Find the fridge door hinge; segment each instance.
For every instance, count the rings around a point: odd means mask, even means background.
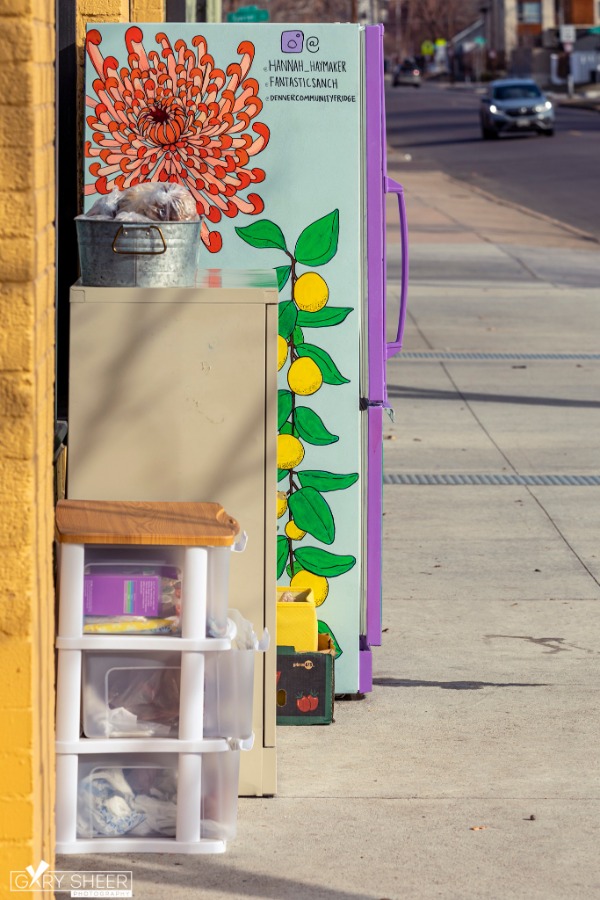
[[[362,397],[359,400],[359,409],[362,411],[375,407],[384,407],[385,405],[383,401],[370,401],[368,398]]]

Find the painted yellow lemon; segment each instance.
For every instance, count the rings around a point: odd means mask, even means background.
[[[306,532],[298,527],[295,523],[293,519],[288,521],[285,527],[285,532],[288,538],[296,541],[300,540],[305,536]]]
[[[288,372],[287,378],[290,389],[297,394],[305,396],[313,394],[320,389],[323,382],[323,376],[317,364],[310,357],[302,357],[295,360],[292,364]]]
[[[286,340],[280,335],[278,335],[278,371],[282,368],[285,363],[287,359],[288,351],[288,345]]]
[[[278,490],[277,495],[277,518],[283,516],[286,511],[288,506],[287,497],[286,493]]]
[[[327,283],[318,273],[312,272],[307,272],[299,277],[296,282],[294,288],[294,299],[299,309],[309,312],[314,312],[318,311],[324,307],[328,301],[329,297],[329,292]]]
[[[279,469],[293,469],[301,462],[304,456],[304,447],[298,438],[292,435],[284,434],[278,436],[277,447],[277,465]]]
[[[329,589],[328,581],[326,577],[317,575],[304,570],[300,570],[291,578],[290,587],[297,590],[307,589],[308,588],[312,589],[315,599],[315,605],[320,606],[325,600],[328,595]]]

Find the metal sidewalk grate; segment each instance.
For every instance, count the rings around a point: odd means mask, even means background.
[[[417,474],[404,473],[400,474],[384,474],[382,483],[393,485],[530,485],[553,486],[600,486],[600,475],[528,475],[506,474]]]
[[[414,361],[479,361],[486,360],[490,361],[501,360],[512,361],[517,360],[540,361],[595,361],[600,360],[600,353],[563,353],[559,352],[549,353],[472,352],[468,351],[402,351],[398,358]]]

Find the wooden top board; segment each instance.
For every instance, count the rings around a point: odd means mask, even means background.
[[[209,546],[232,546],[239,529],[239,524],[217,502],[159,502],[59,500],[56,510],[56,538],[60,543],[93,544]]]

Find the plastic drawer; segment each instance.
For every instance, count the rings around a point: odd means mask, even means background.
[[[228,752],[204,754],[202,761],[201,833],[203,839],[228,841],[235,838],[237,830],[237,819],[240,751],[234,750]]]
[[[85,651],[83,655],[82,690],[82,722],[84,735],[89,738],[124,738],[178,737],[180,698],[181,654],[158,652],[137,654]]]
[[[205,608],[204,612],[205,622],[200,636],[224,636],[227,630],[227,617],[231,547],[188,548],[175,546],[122,546],[86,545],[84,573],[89,575],[91,566],[96,573],[103,567],[112,572],[119,567],[126,571],[128,567],[171,567],[178,570],[181,575],[181,596],[179,604],[184,622],[186,617],[186,604],[200,602],[200,598],[193,592],[191,601],[188,595],[190,580],[190,560],[195,560],[193,581],[197,586],[199,576],[197,551],[206,551],[205,581],[201,601]],[[117,636],[124,633],[125,625],[112,623],[107,630],[101,620],[84,616],[84,633],[109,633]],[[162,634],[181,635],[181,628],[178,622],[174,625],[162,624],[158,615],[157,631],[149,630],[143,622],[132,626],[134,634]],[[106,617],[106,624],[110,623],[110,617]]]
[[[178,757],[173,754],[124,754],[120,756],[114,754],[98,756],[80,756],[78,767],[77,818],[77,838],[175,837],[177,818],[177,775]]]
[[[242,739],[250,737],[252,733],[255,650],[234,649],[206,654],[205,663],[204,730],[204,737],[208,738],[221,737]]]
[[[132,738],[179,737],[181,653],[163,651],[136,653],[85,650],[83,654],[82,693],[82,725],[85,738]],[[248,739],[252,733],[254,669],[255,650],[204,651],[204,698],[203,737]],[[198,703],[198,716],[203,705]]]
[[[140,838],[175,838],[180,829],[194,828],[200,816],[199,838],[227,841],[236,835],[240,751],[227,751],[198,754],[122,754],[80,755],[78,762],[77,818],[77,839],[115,839],[116,849],[122,849],[121,843]],[[189,763],[192,756],[198,764],[199,786],[197,801],[190,805],[190,795],[187,791],[179,804],[177,795],[181,759]]]

